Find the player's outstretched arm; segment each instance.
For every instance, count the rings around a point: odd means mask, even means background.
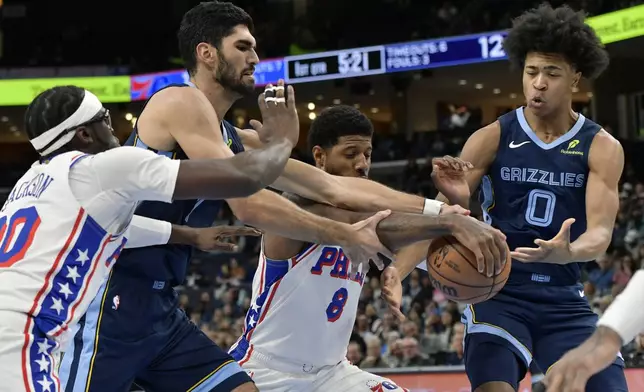
[[[267,105],[265,94],[260,94],[258,104],[266,123],[264,138],[267,142],[264,148],[247,152],[231,157],[232,153],[224,144],[219,129],[219,122],[216,114],[203,94],[196,89],[184,88],[174,88],[170,91],[162,91],[157,98],[150,101],[140,119],[139,128],[142,137],[148,136],[154,128],[161,135],[169,135],[177,141],[191,159],[181,162],[174,197],[176,199],[204,198],[213,199],[247,196],[270,184],[282,171],[290,153],[299,136],[299,126],[293,93],[289,94],[288,104],[283,96],[281,101]],[[214,152],[204,156],[198,146],[204,144],[210,146]],[[230,158],[225,160],[202,159],[207,158]]]
[[[586,211],[587,227],[585,232],[570,244],[572,261],[583,262],[593,260],[602,255],[610,245],[615,221],[619,208],[619,192],[618,187],[624,166],[624,152],[620,142],[602,129],[594,138],[591,145],[588,158],[589,172],[586,190]]]
[[[212,158],[226,158],[234,155],[224,142],[221,134],[219,121],[208,99],[199,90],[186,88],[173,88],[157,93],[149,102],[139,120],[139,132],[142,137],[151,136],[153,132],[170,135],[172,140],[177,142],[190,159],[181,163],[186,166],[195,165],[194,160],[206,159],[212,165]],[[269,191],[263,190],[248,198],[228,198],[228,202],[234,214],[246,224],[287,237],[309,242],[330,243],[346,246],[348,252],[367,253],[374,257],[377,252],[389,253],[376,238],[375,233],[369,231],[368,227],[353,226],[329,220],[304,211],[284,198]],[[269,116],[265,117],[263,112],[264,127],[262,136],[266,139],[266,132],[285,126]],[[202,176],[218,176],[216,167],[208,169],[204,167]],[[289,93],[289,101],[295,100],[292,88]],[[283,88],[277,92],[277,98],[283,98]],[[296,114],[291,120],[299,124]],[[196,185],[203,184],[203,181],[194,181]],[[289,104],[288,108],[296,108]]]
[[[376,182],[367,179],[351,177],[335,176],[315,167],[290,158],[283,173],[270,187],[297,195],[318,202],[349,210],[361,212],[371,212],[386,209],[399,212],[422,213],[429,215],[439,215],[443,203],[398,191]],[[237,130],[246,149],[260,148],[262,144],[256,132],[252,130]],[[347,192],[348,188],[352,192]]]
[[[175,225],[168,222],[158,220],[136,215],[134,215],[124,236],[128,239],[125,248],[134,248],[168,244],[175,244],[190,245],[202,250],[219,250],[230,251],[235,250],[235,245],[229,242],[225,242],[225,238],[240,236],[258,236],[262,233],[250,227],[238,226],[218,226],[203,228],[195,228],[187,226]]]
[[[389,249],[395,251],[411,244],[446,235],[452,235],[460,242],[474,253],[481,261],[493,263],[498,260],[505,260],[505,236],[497,230],[471,217],[457,214],[434,216],[406,213],[392,213],[377,225],[376,232],[381,242]],[[351,223],[364,218],[364,214],[303,200],[297,202],[308,210],[316,214],[340,221]]]
[[[597,329],[583,344],[567,353],[549,369],[543,382],[547,387],[547,391],[559,392],[574,391],[583,391],[589,378],[612,364],[622,347],[644,331],[644,314],[641,310],[641,302],[644,297],[644,271],[640,270],[635,273],[622,293],[618,295],[599,320]]]
[[[460,157],[461,161],[470,162],[472,167],[462,176],[454,177],[441,173],[443,167],[437,167],[439,173],[434,173],[433,178],[435,184],[440,193],[437,197],[437,200],[459,205],[466,209],[469,208],[470,196],[479,186],[482,178],[488,171],[496,156],[501,132],[500,125],[498,121],[481,128],[470,136],[464,145]]]

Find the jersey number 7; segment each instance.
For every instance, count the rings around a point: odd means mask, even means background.
[[[0,268],[5,268],[9,267],[23,259],[33,240],[41,221],[35,206],[31,206],[19,210],[9,217],[5,215],[0,216]]]

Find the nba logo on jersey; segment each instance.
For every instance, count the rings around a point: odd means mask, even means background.
[[[113,302],[112,309],[117,311],[120,304],[120,297],[121,296],[117,295],[113,297]]]

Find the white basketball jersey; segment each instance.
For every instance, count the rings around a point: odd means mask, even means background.
[[[271,358],[315,366],[335,365],[344,359],[356,317],[359,299],[366,271],[361,271],[349,278],[350,263],[340,246],[312,245],[288,261],[267,259],[262,250],[253,282],[253,293],[250,308],[246,316],[244,333],[230,351],[241,364],[255,351]]]
[[[59,155],[46,164],[35,163],[17,183],[0,212],[0,310],[18,312],[27,315],[27,326],[14,326],[22,331],[30,331],[35,327],[50,337],[60,346],[71,326],[80,319],[93,299],[126,242],[126,238],[108,233],[85,212],[72,193],[68,179],[70,167],[87,155],[76,152],[71,152]]]

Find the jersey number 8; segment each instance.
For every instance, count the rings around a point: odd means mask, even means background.
[[[10,218],[5,215],[0,216],[0,268],[5,268],[9,267],[23,259],[25,254],[31,245],[41,220],[35,207],[33,206],[17,210]]]
[[[326,310],[327,318],[329,322],[335,322],[340,318],[342,314],[348,298],[348,292],[346,288],[339,288],[334,294],[331,301]]]

